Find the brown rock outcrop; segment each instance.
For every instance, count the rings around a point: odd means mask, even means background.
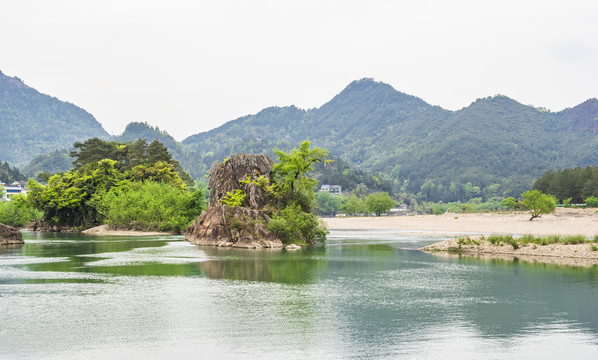
[[[264,155],[246,154],[237,154],[224,162],[215,164],[209,171],[209,182],[208,187],[210,190],[209,207],[216,206],[221,204],[221,199],[229,192],[233,192],[238,189],[242,189],[246,193],[245,205],[253,209],[263,209],[267,202],[265,195],[262,189],[252,183],[244,185],[240,182],[247,180],[248,175],[251,180],[256,180],[261,176],[269,180],[274,163],[272,159]]]
[[[262,188],[246,180],[258,180],[261,176],[269,181],[274,163],[269,157],[262,155],[238,154],[222,163],[215,164],[209,172],[210,178],[209,182],[210,196],[208,209],[199,216],[187,229],[185,235],[185,240],[198,245],[208,245],[226,247],[253,248],[282,248],[282,243],[267,227],[270,217],[264,209],[268,204],[268,200]],[[233,192],[240,189],[246,194],[243,206],[234,207],[228,206],[221,202],[228,192]]]
[[[17,229],[13,227],[0,224],[0,245],[23,244],[24,242],[21,232]]]

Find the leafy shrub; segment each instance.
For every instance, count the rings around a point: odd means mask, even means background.
[[[245,199],[246,194],[240,189],[238,189],[234,191],[236,192],[227,192],[227,193],[221,200],[221,202],[228,206],[232,206],[233,207],[238,206],[242,206],[243,203]]]
[[[10,202],[0,202],[0,223],[18,228],[24,227],[29,224],[32,220],[40,220],[43,214],[42,212],[32,207],[26,200],[24,195],[19,194],[14,196],[13,196]]]
[[[293,243],[306,244],[312,244],[318,241],[324,241],[326,237],[327,231],[319,222],[317,218],[314,214],[304,212],[299,205],[293,204],[285,208],[277,214],[274,214],[268,225],[268,229],[274,233],[285,244]]]
[[[517,207],[517,203],[515,199],[512,197],[507,197],[501,201],[500,205],[506,208],[511,210],[516,208]]]
[[[591,207],[593,208],[598,207],[598,197],[592,196],[585,199],[585,203],[587,207]]]
[[[199,215],[205,206],[204,196],[200,189],[193,192],[183,192],[169,184],[147,181],[145,182],[136,182],[126,186],[114,187],[99,201],[99,211],[106,223],[114,227],[147,231],[156,230],[180,233]]]

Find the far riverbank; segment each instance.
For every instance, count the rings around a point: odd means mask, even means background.
[[[331,230],[400,230],[404,232],[418,234],[445,234],[449,235],[476,234],[507,234],[520,235],[527,234],[539,236],[544,235],[583,235],[587,237],[593,237],[598,234],[598,214],[596,209],[557,208],[555,214],[546,215],[529,222],[530,215],[526,212],[476,213],[450,213],[439,215],[425,215],[382,217],[362,217],[326,218],[322,219]]]

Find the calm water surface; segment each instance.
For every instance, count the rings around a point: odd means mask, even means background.
[[[0,248],[0,359],[143,359],[212,358],[335,359],[339,358],[414,359],[558,359],[598,359],[598,268],[579,268],[452,256],[444,257],[421,253],[415,249],[443,238],[407,235],[390,231],[333,231],[325,247],[295,251],[257,251],[198,247],[182,241],[182,237],[84,237],[80,235],[25,233],[26,245]]]

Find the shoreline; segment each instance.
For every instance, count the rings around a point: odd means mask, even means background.
[[[598,251],[592,250],[598,245],[594,243],[572,244],[566,244],[558,243],[545,245],[527,244],[515,248],[510,244],[494,245],[487,240],[473,239],[481,242],[479,244],[469,243],[467,244],[459,243],[459,239],[454,238],[442,241],[424,247],[417,250],[436,255],[449,256],[458,256],[463,255],[467,256],[491,259],[505,259],[513,261],[520,260],[530,262],[545,263],[574,266],[591,266],[598,265]]]
[[[439,256],[464,256],[493,259],[504,259],[574,266],[598,266],[598,251],[593,251],[592,247],[598,245],[590,243],[565,245],[560,243],[541,246],[532,244],[522,245],[515,249],[510,245],[493,245],[486,241],[479,245],[471,244],[466,245],[457,243],[460,236],[499,235],[507,235],[520,236],[525,235],[542,236],[559,235],[563,236],[582,235],[590,240],[598,235],[598,209],[557,208],[554,214],[546,215],[529,222],[530,215],[526,212],[464,213],[448,213],[440,215],[423,215],[384,217],[366,217],[326,218],[322,219],[331,230],[397,230],[402,235],[440,235],[449,236],[453,238],[424,247],[419,250]]]
[[[555,235],[583,235],[587,237],[593,237],[598,234],[598,209],[558,208],[554,214],[545,215],[529,222],[530,215],[526,212],[459,213],[448,213],[440,215],[415,215],[401,216],[322,218],[329,230],[399,230],[404,233],[447,235],[453,236],[479,234],[502,234],[523,235],[528,234],[538,236]]]
[[[174,233],[149,231],[147,232],[144,231],[128,230],[119,229],[115,230],[111,230],[108,225],[104,224],[81,231],[81,233],[86,235],[101,236],[152,236],[175,235]]]

